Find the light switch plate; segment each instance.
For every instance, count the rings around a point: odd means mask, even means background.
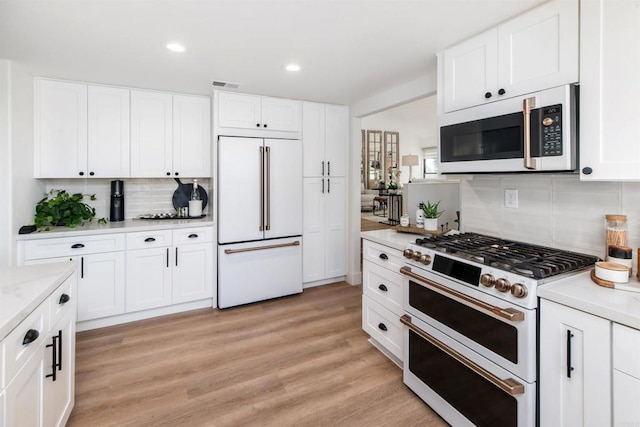
[[[505,189],[505,196],[504,203],[506,208],[518,208],[518,190],[516,189]]]

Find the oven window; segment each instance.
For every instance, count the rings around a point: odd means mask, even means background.
[[[517,400],[442,351],[410,330],[409,335],[409,370],[424,383],[456,409],[476,426],[499,427],[517,426]]]
[[[515,364],[518,364],[518,335],[517,328],[447,297],[410,280],[409,285],[409,305],[415,308],[436,320]]]

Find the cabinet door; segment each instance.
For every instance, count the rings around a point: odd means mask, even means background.
[[[87,176],[87,86],[83,84],[36,79],[35,95],[35,115],[34,138],[35,142],[34,157],[35,162],[34,173],[36,178],[67,178]]]
[[[449,112],[495,100],[499,97],[496,92],[497,82],[497,29],[492,29],[452,47],[444,51],[444,111]]]
[[[50,375],[44,379],[43,416],[43,426],[61,427],[65,425],[70,415],[74,402],[75,374],[75,324],[74,313],[70,311],[53,327],[45,342],[53,346],[45,349],[45,361],[44,365],[45,375]],[[54,368],[56,372],[55,381],[52,375]],[[53,359],[54,351],[56,356],[56,365]],[[60,337],[53,341],[54,336]]]
[[[88,173],[90,177],[123,178],[129,176],[130,126],[130,91],[126,89],[98,86],[88,86]]]
[[[540,327],[540,414],[542,426],[605,426],[611,424],[611,330],[610,321],[545,300],[541,300],[540,309],[541,322]]]
[[[342,177],[346,176],[349,139],[349,112],[348,107],[336,105],[326,105],[325,136],[325,157],[327,161],[327,175],[330,176]]]
[[[215,260],[213,243],[201,243],[197,244],[187,244],[174,248],[175,257],[173,271],[173,304],[199,300],[213,297],[214,291],[213,264]],[[216,306],[215,300],[212,306]]]
[[[324,262],[326,241],[324,232],[325,226],[325,200],[326,182],[325,178],[303,178],[303,282],[310,282],[324,279]]]
[[[126,311],[131,312],[170,305],[172,297],[171,286],[172,288],[171,253],[170,248],[150,248],[150,249],[127,251],[126,261]]]
[[[173,95],[173,171],[183,177],[211,177],[211,145],[210,122],[210,97],[181,96]]]
[[[7,425],[5,421],[5,394],[3,390],[1,393],[0,391],[0,427],[3,427]]]
[[[589,30],[580,32],[580,164],[582,171],[580,178],[584,180],[640,180],[640,115],[640,1],[587,0],[581,2],[581,27]]]
[[[124,252],[114,252],[108,253],[87,255],[79,257],[80,271],[78,282],[78,307],[77,320],[81,321],[121,314],[125,311],[124,297],[125,291],[125,261]]]
[[[161,177],[174,176],[172,161],[172,94],[140,91],[131,91],[131,177]]]
[[[301,102],[292,100],[275,98],[261,98],[261,121],[263,129],[275,131],[282,131],[299,132],[301,125]]]
[[[218,127],[240,128],[255,129],[262,127],[261,114],[261,101],[259,96],[220,92],[218,95]]]
[[[305,177],[318,177],[323,176],[326,172],[325,145],[325,104],[305,102],[302,105],[302,133],[303,155],[303,173]]]
[[[579,23],[578,0],[564,1],[551,1],[514,18],[498,27],[498,88],[505,91],[503,97],[516,96],[566,84],[578,82]]]
[[[640,407],[637,402],[640,402],[640,379],[614,369],[613,372],[613,426],[632,426],[638,423],[640,419]]]
[[[327,178],[327,191],[325,199],[325,209],[326,213],[325,230],[325,251],[324,255],[325,263],[325,278],[330,278],[340,276],[346,274],[346,187],[345,178]]]
[[[6,396],[5,395],[6,426],[34,427],[38,427],[42,425],[43,396],[43,389],[45,376],[44,365],[44,351],[45,347],[41,345],[36,352],[23,367],[5,390]]]

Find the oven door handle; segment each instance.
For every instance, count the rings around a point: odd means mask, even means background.
[[[411,317],[405,314],[400,319],[401,322],[418,335],[475,373],[510,395],[515,395],[524,394],[524,386],[513,378],[501,379],[456,351],[421,329],[412,323]]]
[[[410,267],[404,266],[400,268],[400,273],[418,281],[441,292],[458,298],[464,301],[500,317],[512,321],[524,321],[524,313],[512,308],[503,308],[494,306],[455,290],[432,281],[412,272]]]

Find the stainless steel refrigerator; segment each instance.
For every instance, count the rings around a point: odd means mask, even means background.
[[[300,140],[238,137],[218,137],[217,207],[218,213],[218,307],[224,308],[302,292],[302,149]]]

